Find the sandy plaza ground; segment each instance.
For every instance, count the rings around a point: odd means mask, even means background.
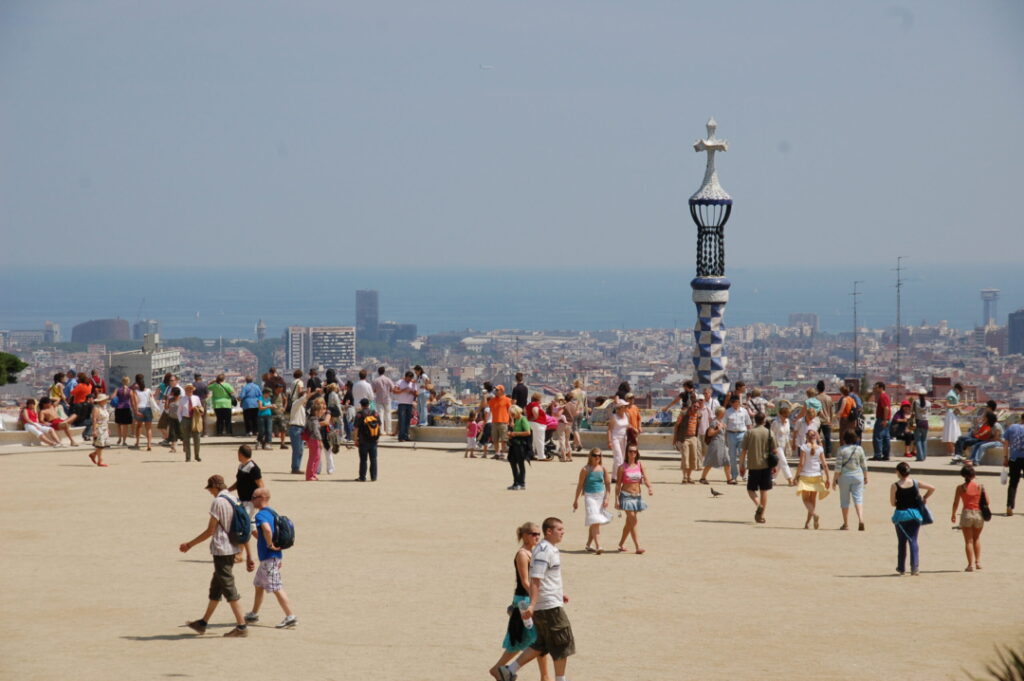
[[[300,622],[293,630],[275,630],[282,614],[271,597],[247,640],[221,639],[231,625],[230,609],[222,602],[205,637],[182,626],[202,614],[212,567],[206,543],[183,555],[177,548],[205,528],[211,497],[202,487],[214,472],[233,480],[237,442],[204,443],[202,463],[188,463],[162,446],[151,452],[109,449],[106,470],[90,465],[86,449],[7,447],[0,454],[6,540],[0,560],[6,582],[0,679],[46,679],[290,679],[483,680],[498,655],[514,584],[515,526],[555,514],[566,522],[562,569],[578,653],[569,664],[569,679],[799,679],[867,681],[871,679],[964,679],[991,659],[995,645],[1019,642],[1024,631],[1015,602],[1021,594],[1019,566],[1024,562],[1024,517],[1002,518],[1005,490],[995,477],[984,477],[997,515],[984,531],[983,572],[964,574],[963,541],[948,521],[956,475],[927,475],[938,488],[933,505],[937,523],[922,530],[922,576],[895,576],[896,542],[887,499],[892,472],[871,472],[867,489],[867,532],[841,532],[837,493],[821,502],[822,530],[804,531],[802,503],[789,487],[772,491],[764,527],[753,524],[753,506],[741,487],[726,487],[719,472],[711,474],[723,496],[712,499],[707,486],[679,484],[678,463],[651,459],[646,464],[656,491],[638,526],[647,554],[585,554],[583,513],[571,511],[572,492],[582,463],[533,463],[523,492],[505,491],[511,480],[506,463],[463,459],[461,450],[382,446],[378,483],[355,483],[356,455],[343,449],[336,474],[314,484],[288,473],[289,453],[281,449],[255,453],[273,495],[272,506],[296,521],[297,544],[284,555],[283,580]],[[251,605],[251,576],[237,566],[235,572],[246,611]],[[603,532],[604,547],[614,550],[623,521],[617,517]],[[537,679],[536,666],[529,666],[519,678]]]

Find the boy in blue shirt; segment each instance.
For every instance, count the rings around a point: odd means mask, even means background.
[[[285,619],[275,627],[280,628],[292,628],[298,623],[293,613],[287,596],[283,590],[280,574],[282,562],[282,551],[273,544],[274,512],[269,506],[270,490],[262,486],[253,492],[252,502],[257,511],[255,517],[254,533],[257,538],[257,554],[260,562],[254,579],[255,593],[253,609],[244,616],[246,623],[256,623],[259,619],[259,612],[265,592],[272,592],[285,614]]]

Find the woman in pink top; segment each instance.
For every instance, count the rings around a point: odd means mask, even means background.
[[[616,476],[616,508],[626,513],[626,522],[620,540],[618,548],[619,552],[626,552],[625,545],[628,536],[632,538],[637,554],[643,554],[646,550],[639,546],[636,528],[638,521],[637,514],[648,507],[641,497],[642,492],[641,485],[646,485],[649,496],[654,494],[642,464],[639,460],[640,456],[637,445],[630,445],[626,448],[625,460],[618,470]]]
[[[985,521],[982,514],[982,501],[988,506],[984,488],[975,481],[975,471],[973,466],[966,465],[960,470],[965,483],[957,487],[953,503],[951,521],[956,523],[959,503],[963,501],[963,510],[960,516],[959,526],[964,539],[967,564],[965,571],[970,572],[981,569],[980,560],[981,547],[980,542],[980,536],[983,530]]]

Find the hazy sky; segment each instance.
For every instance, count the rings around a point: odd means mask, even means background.
[[[912,255],[915,263],[1019,261],[1024,140],[1024,4],[1018,0],[875,2],[516,0],[336,2],[7,0],[0,4],[0,225],[5,239],[0,266],[84,259],[99,262],[389,264],[426,266],[499,265],[693,266],[695,237],[685,201],[700,183],[705,158],[691,149],[710,114],[731,146],[718,165],[721,182],[737,203],[727,233],[727,262],[738,265],[854,263]]]

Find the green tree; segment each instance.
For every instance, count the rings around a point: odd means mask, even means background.
[[[17,382],[17,374],[29,366],[15,355],[6,353],[0,352],[0,385],[12,384]]]

